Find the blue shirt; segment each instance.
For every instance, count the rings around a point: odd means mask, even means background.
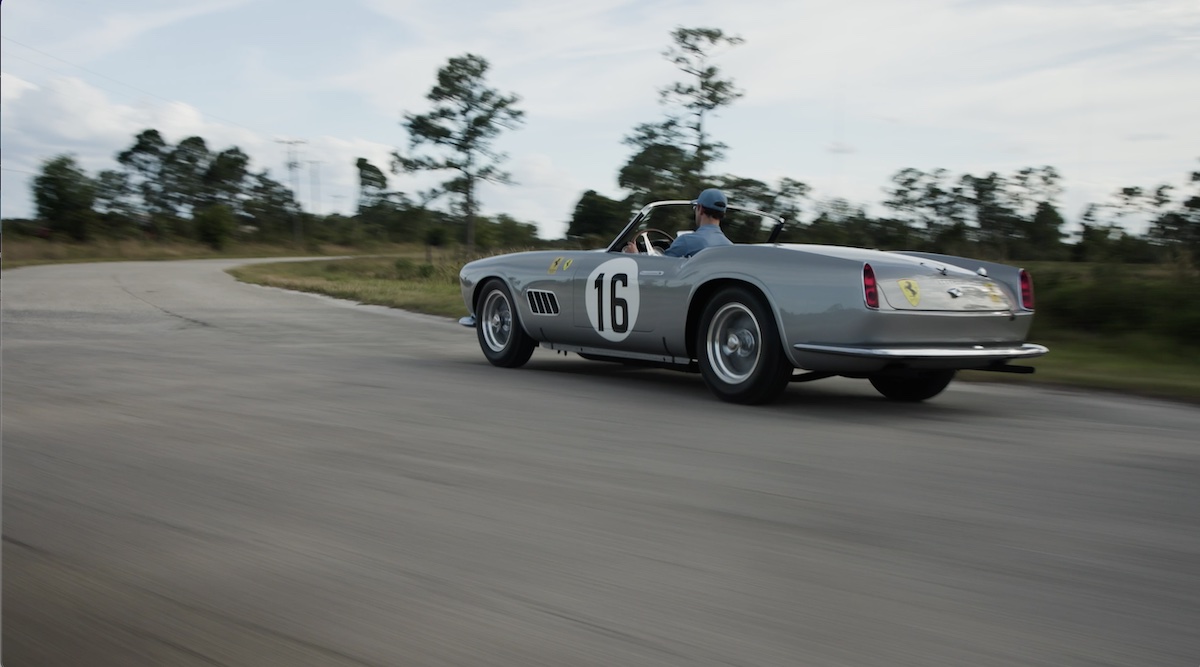
[[[664,252],[665,255],[675,257],[689,257],[710,246],[725,246],[733,244],[723,233],[718,225],[701,225],[694,233],[679,235]]]

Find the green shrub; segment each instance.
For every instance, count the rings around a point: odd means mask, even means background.
[[[1185,274],[1157,271],[1152,267],[1132,267],[1116,264],[1101,264],[1090,267],[1067,267],[1040,271],[1036,277],[1037,302],[1036,333],[1040,335],[1057,331],[1071,331],[1101,335],[1114,334],[1152,333],[1167,337],[1174,342],[1194,346],[1198,344],[1196,332],[1200,330],[1200,299],[1196,298],[1200,285],[1196,277]]]
[[[401,280],[411,279],[415,276],[417,271],[415,263],[411,260],[406,258],[400,258],[395,260],[394,264],[395,270],[395,277]]]

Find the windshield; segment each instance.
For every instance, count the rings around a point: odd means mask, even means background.
[[[669,201],[653,203],[643,208],[609,247],[609,251],[619,251],[629,242],[634,240],[641,234],[650,230],[665,232],[672,239],[679,235],[694,232],[696,227],[693,207],[690,201]],[[721,224],[722,231],[733,243],[760,243],[769,242],[775,229],[785,223],[782,218],[764,212],[730,205]]]

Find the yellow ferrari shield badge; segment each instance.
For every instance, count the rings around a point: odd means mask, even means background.
[[[909,303],[915,307],[919,305],[920,299],[920,291],[919,286],[916,281],[910,279],[898,280],[902,292]]]
[[[548,274],[554,274],[558,271],[560,263],[563,261],[563,257],[556,257],[548,268]]]

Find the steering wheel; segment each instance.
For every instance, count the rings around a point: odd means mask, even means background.
[[[647,228],[639,233],[635,238],[635,245],[639,251],[649,255],[662,255],[664,250],[673,242],[674,238],[670,233],[656,228]]]

